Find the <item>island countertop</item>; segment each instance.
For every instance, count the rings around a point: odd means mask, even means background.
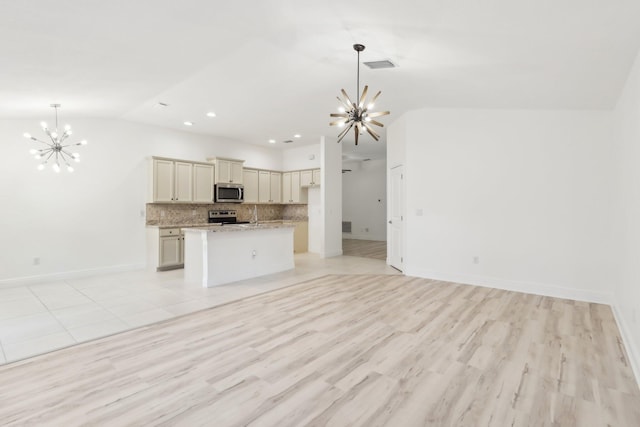
[[[250,231],[270,229],[289,228],[295,228],[295,224],[291,222],[277,222],[267,222],[255,224],[250,223],[242,224],[208,225],[183,228],[183,232],[233,232]]]

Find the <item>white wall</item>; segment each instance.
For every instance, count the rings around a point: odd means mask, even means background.
[[[75,138],[89,140],[89,145],[77,149],[82,159],[72,175],[64,171],[56,175],[50,170],[36,171],[37,162],[27,151],[35,145],[21,136],[26,131],[38,137],[41,131],[37,120],[1,120],[0,125],[0,139],[3,143],[5,162],[0,170],[0,224],[5,244],[0,247],[0,283],[13,283],[34,276],[64,277],[75,274],[85,274],[89,271],[102,272],[143,267],[145,260],[145,221],[144,216],[148,179],[147,158],[152,155],[204,161],[206,157],[219,156],[246,159],[248,166],[282,169],[282,152],[251,145],[163,129],[116,120],[71,120]],[[40,264],[35,266],[32,260],[40,257]]]
[[[342,235],[346,238],[385,241],[387,229],[386,194],[386,159],[374,159],[369,161],[357,161],[343,162],[343,168],[352,170],[342,174],[342,221],[352,221],[352,233]]]
[[[320,168],[320,160],[321,156],[320,151],[320,143],[316,144],[308,145],[283,150],[282,157],[282,161],[283,165],[282,170],[287,171],[291,170],[308,169]]]
[[[635,371],[636,377],[640,379],[640,207],[640,53],[631,71],[628,80],[616,107],[614,115],[614,180],[612,191],[615,196],[613,207],[615,214],[613,223],[615,227],[615,273],[608,282],[614,288],[614,309]]]
[[[410,112],[399,123],[400,129],[390,131],[389,149],[406,144],[405,158],[392,161],[405,163],[406,204],[404,265],[406,274],[595,301],[608,301],[610,297],[611,235],[610,194],[612,113],[597,111],[526,111],[425,109]],[[393,135],[403,135],[405,140],[396,140]]]
[[[322,219],[324,226],[324,236],[323,247],[321,253],[323,257],[332,257],[342,255],[342,234],[341,230],[342,212],[342,176],[341,172],[342,164],[342,148],[340,144],[337,144],[334,138],[321,137],[321,184],[320,191],[322,211]]]

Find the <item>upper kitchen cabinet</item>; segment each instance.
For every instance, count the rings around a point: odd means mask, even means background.
[[[293,171],[291,172],[286,172],[282,174],[282,203],[289,204],[306,203],[306,192],[301,191],[301,171]]]
[[[243,160],[230,159],[217,157],[218,158],[208,158],[207,160],[215,163],[215,184],[224,183],[243,184]]]
[[[315,169],[311,170],[304,170],[300,172],[300,186],[305,187],[320,186],[321,178],[320,169]]]
[[[259,172],[259,186],[258,184],[259,194],[258,201],[261,203],[281,203],[281,180],[282,175],[280,172],[276,172],[261,170]]]
[[[213,202],[214,172],[214,165],[201,163],[193,163],[193,202],[202,203],[209,203]]]
[[[244,203],[255,203],[259,202],[259,171],[255,169],[250,169],[244,168],[243,171],[244,198]]]
[[[193,201],[193,165],[192,163],[160,158],[153,158],[152,187],[152,202],[174,202],[178,201],[189,202]]]

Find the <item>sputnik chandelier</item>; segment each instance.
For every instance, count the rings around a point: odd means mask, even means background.
[[[35,138],[28,133],[24,133],[24,137],[33,141],[46,145],[46,148],[34,149],[30,149],[30,154],[34,155],[37,160],[43,160],[38,166],[38,170],[43,170],[48,163],[52,161],[52,169],[57,173],[61,171],[60,163],[65,164],[69,173],[74,171],[69,161],[80,162],[79,153],[69,153],[68,147],[83,145],[87,144],[86,140],[77,143],[63,144],[68,137],[72,134],[71,127],[65,124],[64,131],[61,135],[58,130],[58,117],[57,110],[61,104],[51,104],[51,107],[55,108],[55,130],[51,131],[45,122],[41,122],[41,126],[51,141],[45,141]]]
[[[340,118],[330,123],[331,126],[345,127],[338,136],[338,144],[346,136],[350,129],[354,128],[355,141],[355,145],[358,145],[358,137],[366,131],[378,142],[380,136],[373,131],[372,124],[381,127],[385,126],[381,122],[374,120],[374,118],[390,114],[390,111],[378,112],[373,112],[369,111],[374,107],[375,102],[381,93],[381,90],[375,95],[369,103],[366,103],[366,98],[369,86],[365,85],[361,97],[360,94],[359,70],[360,64],[359,55],[366,47],[361,44],[354,44],[353,47],[358,56],[357,61],[357,97],[356,95],[357,104],[351,101],[344,89],[340,90],[344,98],[336,97],[342,104],[339,108],[340,113],[331,113],[329,117]]]

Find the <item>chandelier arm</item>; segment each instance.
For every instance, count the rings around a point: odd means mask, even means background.
[[[340,119],[332,122],[331,121],[329,125],[331,126],[335,126],[347,123],[347,119],[346,118],[344,119]]]
[[[353,126],[353,122],[349,125],[350,126],[346,128],[339,134],[338,139],[338,141],[336,142],[340,143],[344,137],[345,137],[348,132]]]
[[[355,140],[355,144],[357,147],[358,143],[359,132],[357,128],[358,127],[354,128]]]
[[[368,113],[368,117],[373,118],[382,116],[390,114],[390,112],[389,111],[385,111],[383,112],[376,112]]]
[[[347,110],[349,110],[353,108],[353,106],[348,103],[344,100],[339,97],[336,97],[345,108]]]
[[[346,101],[348,102],[349,106],[348,108],[350,109],[355,107],[355,105],[350,99],[344,89],[341,89],[341,93],[342,93]]]
[[[368,123],[373,124],[380,127],[384,127],[384,124],[375,120],[371,119]]]
[[[44,144],[48,146],[52,146],[53,145],[49,142],[45,142],[47,141],[40,140],[34,137],[31,137],[31,140]]]
[[[367,92],[368,90],[368,86],[366,85],[365,84],[364,89],[362,95],[359,100],[359,105],[358,103],[359,108],[362,108],[364,106],[364,102],[366,99]]]
[[[379,140],[379,135],[376,133],[365,123],[365,128],[368,133],[377,141]]]
[[[336,117],[347,118],[349,115],[346,113],[332,113],[331,112],[330,117]]]

